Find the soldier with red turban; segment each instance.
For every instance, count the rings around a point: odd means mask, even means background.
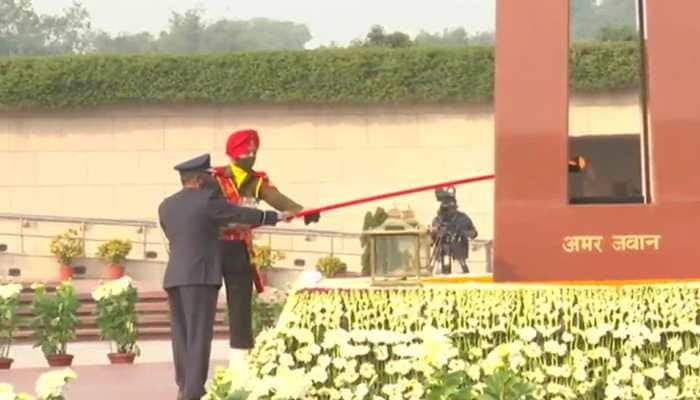
[[[258,291],[263,291],[257,270],[251,263],[253,252],[251,226],[231,225],[221,232],[225,255],[224,266],[224,276],[229,314],[230,344],[230,368],[245,368],[249,350],[253,348],[254,342],[252,331],[251,310],[252,292],[254,283]],[[272,183],[266,173],[253,170],[260,141],[257,131],[248,129],[235,132],[227,139],[226,152],[232,162],[228,166],[213,168],[213,174],[219,184],[222,194],[230,203],[245,206],[254,207],[262,200],[277,210],[295,214],[304,208],[280,192]],[[305,224],[319,221],[320,214],[304,216]]]

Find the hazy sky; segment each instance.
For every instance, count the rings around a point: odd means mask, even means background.
[[[463,26],[470,32],[491,31],[495,25],[495,0],[296,0],[251,0],[245,1],[215,0],[81,0],[91,15],[96,28],[103,29],[110,33],[149,31],[155,34],[166,28],[171,11],[183,12],[188,9],[199,6],[205,8],[207,19],[214,20],[221,18],[242,19],[261,17],[305,23],[309,28],[314,38],[308,47],[313,47],[333,41],[344,44],[355,38],[364,37],[372,24],[382,24],[388,31],[400,30],[413,35],[424,29],[430,32],[442,31],[442,29]],[[56,13],[69,5],[72,0],[32,0],[36,10],[40,13]]]

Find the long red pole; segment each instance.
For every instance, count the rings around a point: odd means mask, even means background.
[[[491,180],[495,178],[495,175],[486,175],[469,178],[430,185],[378,195],[347,201],[313,209],[304,210],[294,216],[300,218],[308,215],[320,213],[336,209],[343,208],[379,200],[411,194],[424,191],[432,190],[445,187],[454,186],[482,181]]]

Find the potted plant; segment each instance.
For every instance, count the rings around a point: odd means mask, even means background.
[[[95,313],[97,326],[100,330],[102,338],[110,341],[110,346],[115,345],[107,356],[112,364],[120,364],[133,363],[136,356],[140,354],[140,350],[136,343],[137,339],[136,327],[138,320],[136,310],[136,304],[138,300],[138,291],[132,284],[131,278],[125,277],[102,284],[92,292],[92,296],[96,303]]]
[[[32,304],[33,318],[30,324],[37,342],[34,347],[40,347],[50,366],[68,366],[72,364],[73,355],[67,354],[67,343],[76,338],[76,329],[80,323],[76,313],[80,304],[70,281],[60,283],[53,296],[47,295],[45,286],[38,284],[31,285],[34,291],[34,298]]]
[[[69,230],[55,237],[50,244],[50,251],[58,259],[60,266],[60,281],[66,281],[72,277],[72,268],[71,264],[74,259],[84,255],[84,250],[83,241],[78,235],[77,229],[70,229]]]
[[[0,286],[0,369],[10,369],[13,359],[10,358],[10,350],[16,330],[18,326],[18,311],[20,300],[20,294],[23,287],[19,284],[6,284]]]
[[[330,255],[329,256],[318,259],[316,267],[319,272],[326,278],[332,278],[338,274],[341,273],[347,272],[347,264],[337,257]]]
[[[112,240],[102,244],[98,249],[97,256],[101,259],[109,263],[108,275],[110,279],[118,279],[124,276],[124,262],[132,247],[131,241],[127,240]]]
[[[282,251],[272,250],[271,246],[263,245],[254,245],[254,255],[252,261],[253,264],[259,268],[261,277],[263,281],[263,285],[267,285],[268,280],[267,271],[277,262],[285,259],[285,255]]]

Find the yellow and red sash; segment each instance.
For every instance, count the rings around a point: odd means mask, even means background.
[[[251,229],[230,228],[232,229],[223,229],[219,239],[226,241],[244,241],[251,260],[251,265],[253,269],[253,282],[258,293],[264,292],[264,286],[261,276],[257,267],[252,261],[255,255],[253,243],[253,237]],[[241,201],[241,197],[233,178],[227,176],[224,168],[214,168],[213,175],[217,181],[226,200],[231,204],[239,205]]]

